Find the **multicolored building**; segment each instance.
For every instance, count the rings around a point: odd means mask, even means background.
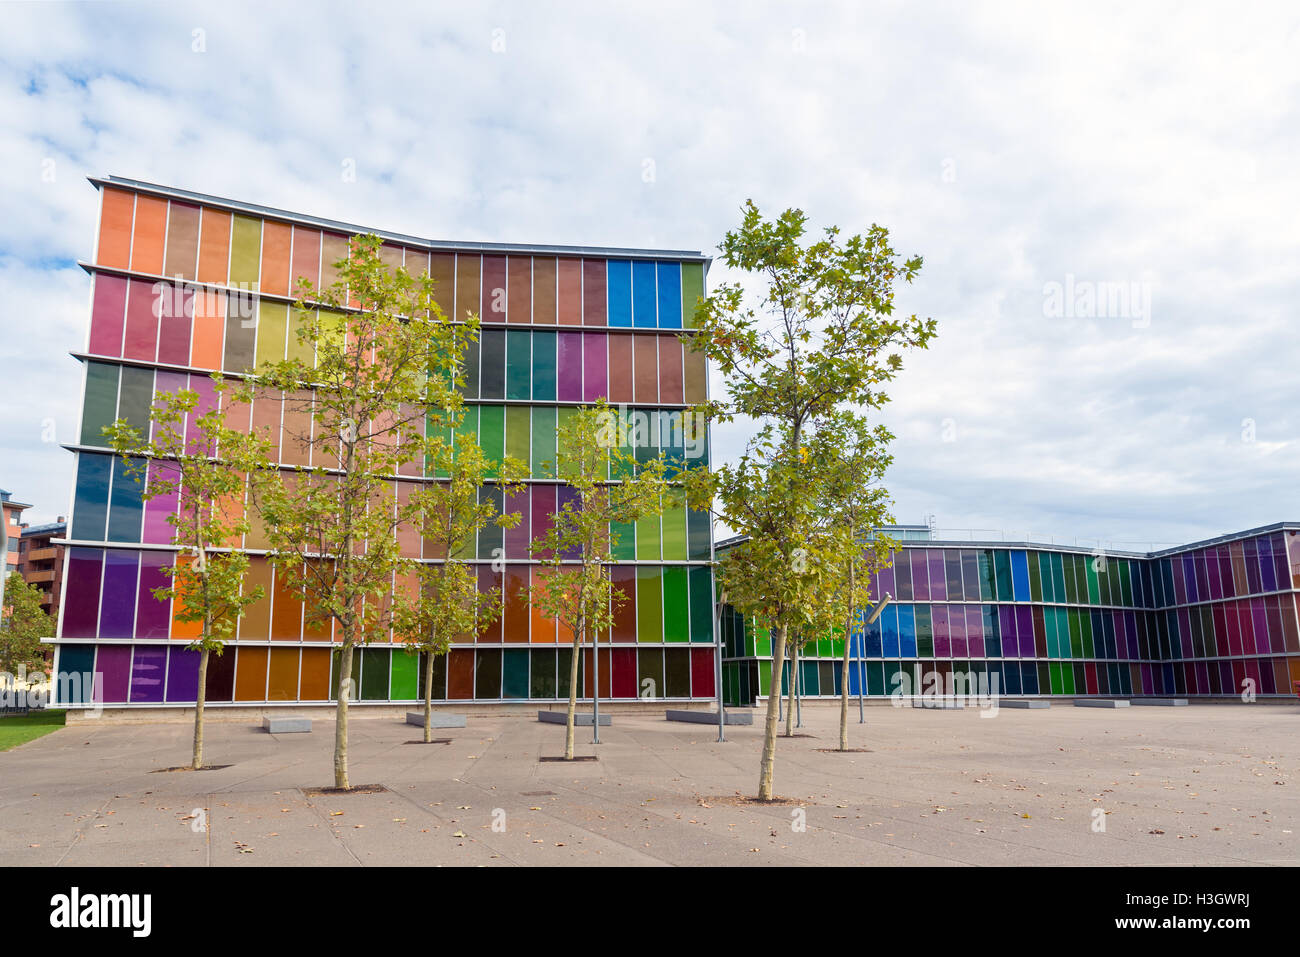
[[[494,626],[435,661],[433,698],[458,702],[546,702],[568,697],[568,636],[526,604],[519,591],[540,573],[528,547],[572,491],[552,474],[558,424],[579,405],[604,397],[621,411],[637,455],[667,454],[692,464],[708,461],[708,435],[690,428],[683,411],[707,396],[706,361],[685,346],[710,260],[698,252],[431,241],[115,177],[99,179],[100,221],[94,253],[82,266],[91,277],[90,324],[82,361],[85,391],[71,510],[55,668],[60,676],[98,675],[98,700],[110,707],[184,706],[197,696],[197,654],[184,648],[194,631],[152,595],[173,557],[168,516],[176,501],[142,501],[140,486],[106,447],[101,429],[118,417],[146,427],[154,395],[188,386],[213,403],[211,372],[239,375],[299,348],[293,331],[303,317],[293,306],[297,277],[328,286],[353,234],[378,232],[387,262],[436,279],[440,305],[448,316],[481,315],[482,335],[469,356],[466,428],[492,457],[510,454],[532,465],[527,487],[500,504],[523,517],[517,529],[484,531],[477,544],[481,587],[502,587],[502,616]],[[636,699],[650,688],[657,700],[706,700],[715,696],[711,523],[673,496],[659,516],[622,529],[612,576],[626,598],[599,646],[599,693],[603,700]],[[330,702],[334,637],[329,628],[306,623],[303,603],[287,590],[266,558],[266,537],[255,528],[243,543],[253,556],[249,582],[266,592],[240,621],[237,639],[209,667],[206,700],[217,707]],[[381,636],[360,653],[359,704],[405,704],[422,698],[419,660]],[[281,402],[260,399],[227,421],[240,429],[267,429],[285,466],[310,464],[311,451],[286,441]],[[435,478],[413,462],[395,481],[398,497]],[[405,555],[423,561],[426,546],[416,528],[399,535]],[[64,690],[60,703],[86,703],[90,688]],[[582,696],[596,687],[592,656],[587,654]]]
[[[1042,544],[933,541],[924,525],[889,531],[899,544],[891,565],[872,576],[872,601],[892,597],[875,623],[853,634],[848,677],[851,695],[982,693],[995,688],[1004,695],[1239,697],[1293,695],[1300,678],[1300,523],[1285,522],[1157,552],[1099,551]],[[724,699],[731,704],[748,704],[770,692],[771,642],[766,631],[724,605],[722,621]],[[844,678],[842,637],[808,642],[799,661],[800,695],[811,697],[840,695]],[[731,540],[718,544],[719,554],[743,541]],[[788,692],[790,669],[787,663],[781,691]]]

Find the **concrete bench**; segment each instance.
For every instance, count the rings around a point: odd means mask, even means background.
[[[1162,706],[1173,707],[1188,706],[1188,699],[1184,698],[1141,698],[1132,700],[1131,704],[1141,706]]]
[[[998,706],[1002,708],[1023,709],[1050,709],[1050,702],[1042,699],[999,699]]]
[[[435,711],[430,715],[430,727],[439,729],[458,728],[465,728],[467,724],[466,716],[462,714],[453,714]],[[420,712],[406,712],[406,724],[424,728],[424,712]]]
[[[1106,708],[1111,709],[1120,708],[1125,708],[1130,706],[1130,701],[1122,699],[1077,699],[1073,701],[1075,707]]]
[[[718,712],[666,709],[665,714],[666,720],[711,725],[718,725]],[[730,711],[724,710],[724,721],[726,725],[737,725],[752,726],[754,722],[752,711]]]
[[[311,731],[311,719],[306,717],[288,716],[263,716],[263,729],[269,733],[275,734],[286,733],[299,733]]]
[[[565,725],[567,718],[567,712],[551,711],[538,711],[538,722]],[[588,712],[577,712],[574,717],[575,726],[591,727],[593,723],[592,714]],[[599,723],[601,727],[611,726],[612,722],[610,715],[601,713]]]

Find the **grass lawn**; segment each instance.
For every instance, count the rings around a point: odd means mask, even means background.
[[[15,715],[0,717],[0,753],[54,731],[65,725],[65,710],[41,710],[22,715]]]

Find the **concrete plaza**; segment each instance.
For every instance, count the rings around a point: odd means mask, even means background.
[[[351,722],[351,783],[385,786],[372,793],[312,794],[332,784],[333,723],[316,720],[311,734],[270,735],[251,723],[211,723],[206,758],[221,771],[150,773],[188,760],[191,725],[81,723],[0,755],[0,866],[19,865],[887,865],[1300,864],[1300,783],[1296,771],[1300,707],[1284,704],[1196,704],[1183,708],[1082,709],[1058,700],[1050,710],[950,711],[869,707],[865,727],[851,714],[850,745],[868,752],[825,753],[837,743],[838,706],[819,703],[804,707],[804,736],[778,740],[776,792],[798,804],[754,806],[739,799],[754,793],[762,735],[760,711],[754,727],[727,727],[728,743],[717,743],[715,727],[665,722],[662,711],[618,715],[593,747],[590,728],[578,730],[579,754],[598,753],[600,760],[569,764],[538,761],[562,753],[564,728],[519,715],[470,715],[468,728],[435,732],[450,744],[410,744],[421,732],[390,717],[367,719],[359,708]]]

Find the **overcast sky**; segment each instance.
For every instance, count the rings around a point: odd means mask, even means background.
[[[675,4],[340,4],[2,4],[0,8],[0,324],[0,485],[34,506],[28,520],[44,522],[68,511],[74,460],[59,444],[75,439],[83,374],[68,352],[85,346],[89,279],[75,263],[93,252],[97,194],[84,177],[111,173],[434,239],[689,248],[713,252],[748,196],[771,214],[791,205],[851,233],[877,223],[890,227],[897,250],[926,260],[898,307],[937,319],[939,333],[928,352],[907,355],[885,418],[898,437],[889,482],[900,522],[935,515],[938,527],[1147,549],[1300,516],[1296,396],[1300,349],[1300,9],[1294,4],[917,4]],[[744,436],[718,433],[714,451],[734,450]]]

